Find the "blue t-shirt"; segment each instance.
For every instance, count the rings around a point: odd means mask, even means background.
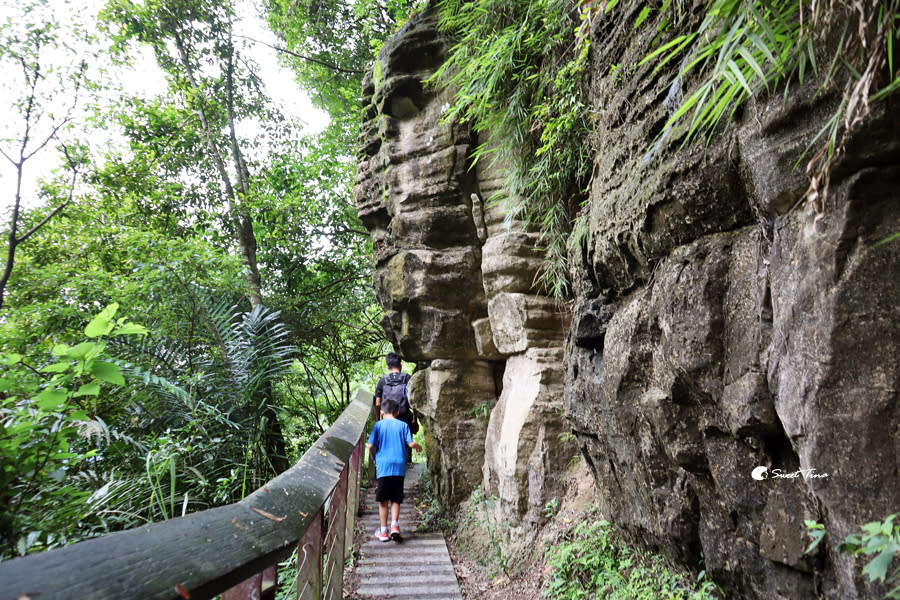
[[[385,418],[376,422],[369,437],[368,443],[375,447],[376,477],[380,478],[390,476],[405,476],[406,470],[406,449],[413,441],[412,435],[409,426],[404,422],[396,418]]]

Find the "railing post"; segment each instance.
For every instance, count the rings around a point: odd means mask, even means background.
[[[302,600],[321,600],[323,588],[323,550],[324,546],[323,531],[324,518],[322,509],[320,509],[298,545],[298,570],[297,577],[298,587],[297,599]]]
[[[346,507],[349,469],[346,465],[341,473],[339,481],[332,495],[329,505],[329,515],[325,540],[326,559],[324,579],[325,590],[323,596],[324,600],[341,600],[342,596],[343,572],[344,559]]]
[[[263,574],[259,573],[241,582],[236,586],[228,590],[222,594],[222,600],[260,600],[262,592],[262,584]]]
[[[345,548],[344,557],[345,561],[352,555],[353,546],[354,530],[360,494],[360,486],[361,482],[360,473],[362,450],[364,446],[365,434],[364,431],[355,447],[348,463],[349,472],[348,479],[348,486],[347,503],[345,517],[346,526],[345,535]]]

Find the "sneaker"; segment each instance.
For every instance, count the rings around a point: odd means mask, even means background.
[[[382,542],[389,542],[392,538],[386,529],[381,529],[380,526],[376,533],[376,537]]]
[[[393,540],[397,542],[402,542],[402,538],[401,536],[399,527],[396,525],[391,525],[389,539]]]

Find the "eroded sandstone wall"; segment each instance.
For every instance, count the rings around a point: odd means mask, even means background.
[[[512,526],[525,532],[540,524],[540,508],[558,492],[559,479],[574,449],[565,434],[572,432],[597,481],[599,511],[635,540],[707,572],[735,599],[874,598],[856,563],[825,543],[808,555],[804,518],[823,522],[836,540],[900,509],[900,244],[875,244],[900,229],[900,139],[895,105],[881,105],[836,167],[827,203],[815,207],[802,200],[807,182],[796,161],[835,108],[836,98],[802,86],[787,97],[751,101],[708,146],[658,143],[664,123],[683,96],[676,66],[654,74],[651,65],[637,66],[657,32],[654,23],[635,31],[636,14],[618,14],[598,19],[592,38],[591,99],[596,127],[592,148],[596,155],[583,244],[570,256],[576,295],[571,315],[537,292],[533,283],[539,261],[534,234],[504,220],[502,208],[487,201],[501,183],[502,165],[471,167],[467,159],[477,141],[467,127],[441,119],[449,93],[422,84],[445,58],[447,48],[429,16],[419,16],[385,47],[365,86],[366,115],[356,187],[358,210],[376,245],[376,289],[385,314],[384,329],[405,360],[418,363],[410,394],[427,428],[429,465],[440,496],[452,506],[482,486]],[[790,473],[813,469],[824,477],[754,480],[750,474],[758,467]]]
[[[383,328],[404,359],[418,364],[410,384],[410,398],[425,424],[429,468],[438,494],[449,507],[463,501],[477,488],[497,498],[498,517],[516,528],[533,529],[542,519],[540,508],[558,494],[560,474],[556,469],[576,452],[574,444],[559,441],[569,429],[562,415],[564,342],[570,318],[567,312],[537,292],[534,283],[541,256],[535,249],[536,234],[524,231],[520,224],[505,222],[502,208],[488,201],[500,184],[503,171],[498,165],[473,168],[468,159],[476,143],[468,127],[441,119],[451,95],[424,84],[444,59],[447,47],[430,15],[415,17],[382,51],[363,88],[367,104],[356,186],[356,201],[360,217],[373,236],[376,266],[374,286],[385,313]]]

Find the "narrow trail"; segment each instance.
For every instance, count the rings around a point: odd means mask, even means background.
[[[375,485],[366,490],[362,502],[362,519],[365,529],[365,540],[360,547],[360,558],[357,569],[360,579],[358,594],[361,598],[383,599],[436,600],[463,600],[444,537],[441,533],[414,533],[418,515],[413,506],[414,490],[424,465],[416,462],[408,470],[405,482],[405,502],[401,505],[400,524],[403,539],[401,543],[380,541],[374,536],[379,524],[378,507],[375,497]]]

